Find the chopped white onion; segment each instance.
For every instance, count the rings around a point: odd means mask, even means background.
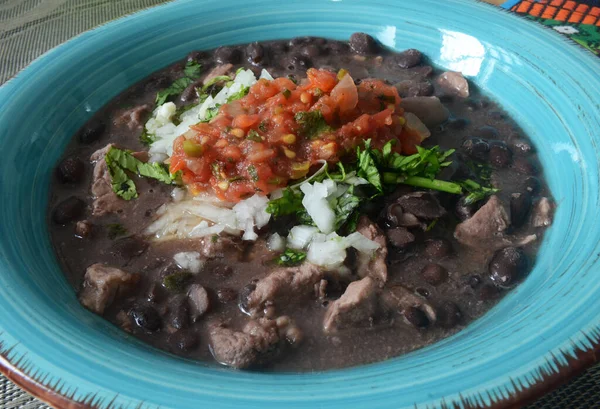
[[[306,248],[313,238],[318,232],[317,228],[313,226],[300,225],[292,228],[289,233],[288,238],[288,246],[293,249],[300,250]]]
[[[205,264],[205,260],[200,258],[200,253],[192,251],[193,252],[181,252],[174,255],[173,258],[179,267],[188,271],[195,274],[199,273]]]
[[[343,263],[347,254],[345,244],[342,240],[334,239],[330,239],[322,242],[313,241],[309,246],[307,254],[307,260],[312,263],[323,267],[327,269],[332,269],[339,268]]]
[[[360,233],[359,232],[355,232],[345,237],[345,241],[348,247],[353,247],[357,250],[363,253],[371,254],[381,246],[374,241],[369,239]]]
[[[267,245],[270,251],[277,252],[284,251],[286,247],[286,239],[277,233],[274,233],[269,237],[267,241]]]
[[[300,188],[304,194],[304,197],[302,203],[320,231],[324,233],[329,233],[334,230],[335,218],[335,213],[331,207],[327,199],[336,189],[336,184],[332,180],[328,179],[323,182],[315,182],[311,185],[310,183],[303,183]]]
[[[171,196],[175,202],[179,202],[185,199],[185,198],[187,194],[187,189],[177,187],[172,190],[171,195]]]

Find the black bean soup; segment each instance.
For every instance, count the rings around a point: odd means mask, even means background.
[[[247,44],[189,53],[187,60],[173,64],[131,87],[101,110],[78,132],[58,165],[50,196],[49,221],[52,242],[67,278],[77,292],[83,305],[131,334],[163,350],[186,357],[241,368],[260,368],[276,371],[318,371],[384,360],[420,348],[456,333],[491,308],[531,270],[546,227],[550,225],[553,206],[534,147],[520,129],[494,101],[480,93],[459,74],[434,69],[417,49],[397,53],[385,49],[369,36],[357,32],[348,42],[309,37]],[[441,180],[472,179],[495,190],[473,203],[465,203],[465,196],[399,184],[396,189],[362,206],[356,229],[380,246],[369,258],[348,247],[342,276],[307,261],[289,267],[273,262],[283,250],[273,250],[266,242],[274,231],[285,237],[292,225],[280,218],[257,231],[259,238],[253,241],[223,232],[202,237],[155,240],[146,231],[167,204],[173,203],[181,188],[128,172],[137,189],[138,197],[130,201],[117,197],[105,180],[116,175],[107,169],[104,156],[108,144],[131,150],[140,161],[147,162],[147,148],[139,138],[155,107],[156,95],[182,77],[187,62],[201,63],[203,74],[217,69],[231,74],[243,66],[258,76],[264,67],[273,77],[287,77],[299,82],[311,67],[333,71],[346,70],[357,84],[368,78],[379,78],[396,87],[405,111],[414,113],[432,133],[422,144],[424,148],[456,149],[449,164],[436,177]],[[200,78],[169,98],[180,108],[198,99],[196,89],[208,80]],[[202,267],[198,274],[188,272],[173,255],[184,252],[195,254]]]

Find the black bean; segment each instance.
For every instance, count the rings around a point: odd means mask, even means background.
[[[497,299],[500,295],[500,291],[495,285],[491,284],[485,284],[480,288],[479,293],[479,298],[483,301],[488,301]]]
[[[477,210],[477,205],[472,203],[470,204],[466,204],[466,197],[462,196],[457,202],[455,206],[455,213],[458,218],[462,221],[464,221],[472,217]]]
[[[345,42],[337,41],[333,41],[328,44],[328,46],[330,53],[334,55],[346,53],[350,50],[349,44]]]
[[[468,284],[471,288],[476,289],[481,283],[481,277],[478,275],[472,275],[468,277]]]
[[[411,233],[404,227],[395,227],[397,228],[388,229],[386,234],[390,243],[394,246],[398,248],[405,248],[410,244],[415,241],[415,236]]]
[[[288,58],[286,67],[290,70],[299,70],[304,71],[309,68],[313,65],[311,60],[307,57],[301,54],[293,54]]]
[[[436,310],[437,314],[437,323],[442,327],[448,329],[452,328],[459,324],[462,318],[462,314],[459,308],[455,303],[449,301],[445,301],[440,304]]]
[[[447,128],[455,130],[460,130],[464,129],[468,126],[470,122],[468,119],[462,118],[451,118],[446,125]]]
[[[129,312],[129,314],[133,319],[137,326],[148,332],[154,332],[160,329],[162,323],[161,318],[158,312],[152,307],[148,305],[144,304],[134,306]]]
[[[321,48],[314,44],[309,44],[301,47],[299,51],[300,53],[310,59],[311,59],[315,58],[321,54]]]
[[[415,49],[408,49],[393,56],[392,60],[395,65],[401,68],[406,69],[414,67],[418,65],[422,62],[422,56],[421,52]]]
[[[504,142],[500,141],[494,141],[489,144],[490,148],[489,153],[489,160],[491,165],[496,168],[505,168],[511,164],[512,160],[512,153],[508,147]]]
[[[522,193],[515,193],[511,195],[510,204],[510,211],[511,225],[517,228],[522,226],[526,221],[531,209],[532,205],[532,195],[528,192],[524,192]]]
[[[526,178],[523,182],[522,187],[523,190],[532,194],[533,195],[537,194],[541,189],[542,185],[540,180],[536,177],[535,176],[531,176]]]
[[[249,44],[246,48],[246,54],[249,62],[253,63],[253,64],[257,65],[263,62],[263,59],[265,54],[264,49],[262,45],[256,42]]]
[[[353,51],[358,54],[363,54],[361,55],[376,53],[379,49],[379,45],[377,41],[371,36],[365,33],[358,32],[352,34],[349,41],[350,46]]]
[[[400,96],[403,97],[432,96],[434,92],[434,88],[432,84],[428,81],[423,81],[421,82],[409,80],[405,80],[394,85],[398,90]]]
[[[499,111],[490,111],[488,114],[491,119],[496,120],[504,120],[506,119],[506,115],[503,112]]]
[[[184,89],[180,96],[180,100],[183,102],[190,102],[196,100],[198,97],[197,90],[196,92],[197,88],[201,87],[202,83],[202,81],[198,80],[193,82]]]
[[[248,312],[249,310],[248,302],[249,302],[248,298],[253,292],[256,288],[256,284],[253,282],[243,287],[239,294],[239,298],[238,303],[240,309],[244,312]]]
[[[482,138],[487,140],[496,139],[499,137],[499,133],[497,129],[491,126],[482,126],[484,127],[480,127],[477,131],[477,135]]]
[[[226,304],[235,300],[238,296],[237,291],[231,288],[221,288],[217,290],[217,297],[220,303]]]
[[[428,192],[414,192],[402,196],[396,200],[405,212],[410,213],[420,218],[431,220],[436,219],[445,215],[446,211],[441,205],[436,196]]]
[[[213,270],[213,274],[217,277],[221,279],[225,279],[229,277],[233,274],[234,270],[232,266],[226,265],[218,265],[220,266],[216,266]]]
[[[448,272],[443,266],[434,263],[430,263],[425,266],[421,271],[421,275],[426,282],[434,286],[438,286],[444,282],[448,279]]]
[[[480,138],[476,137],[471,137],[464,141],[462,145],[463,150],[467,155],[473,159],[480,161],[487,161],[490,147],[488,142]]]
[[[106,128],[105,122],[100,121],[96,121],[98,122],[93,122],[86,125],[80,132],[78,138],[81,143],[86,144],[90,144],[100,139]]]
[[[75,196],[71,196],[58,204],[53,211],[52,218],[55,223],[63,225],[75,220],[81,216],[84,212],[86,206],[85,202]]]
[[[415,289],[415,292],[419,295],[425,298],[428,298],[430,295],[430,293],[428,289],[421,287],[419,287]]]
[[[145,252],[148,247],[148,243],[142,239],[134,236],[123,238],[115,241],[109,249],[110,254],[121,259],[128,260],[133,258],[139,256]]]
[[[411,324],[418,328],[424,328],[430,325],[430,321],[426,314],[420,309],[416,307],[410,307],[404,309],[403,314],[406,320]]]
[[[448,240],[441,238],[437,239],[430,239],[425,241],[425,245],[424,252],[427,257],[437,259],[443,258],[451,255],[453,251],[451,243]]]
[[[169,343],[173,349],[178,350],[184,352],[188,352],[194,349],[198,346],[199,342],[197,335],[193,333],[188,330],[179,330],[171,335],[169,338]]]
[[[186,60],[189,62],[198,62],[208,57],[208,53],[204,51],[191,51],[193,52],[189,53]]]
[[[61,162],[57,168],[57,176],[59,180],[63,183],[75,183],[79,182],[83,178],[85,170],[85,166],[83,162],[79,159],[75,157],[68,157]]]
[[[522,249],[514,247],[507,247],[496,252],[490,262],[489,269],[491,279],[498,285],[507,287],[513,284],[523,276],[528,268],[529,264],[528,258]]]
[[[214,57],[216,61],[220,64],[225,64],[229,63],[234,64],[241,62],[242,56],[242,52],[237,48],[229,46],[223,46],[216,49],[214,53]]]
[[[518,140],[514,140],[511,144],[512,149],[516,155],[521,156],[527,156],[533,153],[533,149],[532,145],[528,142],[520,139],[516,139]]]
[[[538,171],[537,167],[530,161],[526,158],[522,157],[518,157],[513,160],[512,168],[519,173],[527,175],[537,175]]]
[[[170,309],[169,317],[169,325],[175,329],[179,329],[186,328],[189,322],[189,310],[188,297],[185,295],[179,295],[174,297],[168,301]]]
[[[289,41],[288,43],[289,47],[293,47],[305,44],[310,43],[311,38],[306,36],[304,37],[297,37],[290,40]]]

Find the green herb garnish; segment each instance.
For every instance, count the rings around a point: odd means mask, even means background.
[[[263,140],[259,133],[256,130],[252,129],[250,129],[246,137],[249,140],[257,142],[263,142]]]
[[[332,128],[328,125],[324,118],[320,110],[314,110],[316,111],[299,112],[295,114],[295,120],[300,127],[299,132],[304,138],[312,139],[316,137],[325,132],[331,131]]]
[[[113,191],[120,197],[126,200],[130,200],[138,197],[137,191],[134,183],[129,177],[125,171],[128,171],[144,177],[155,179],[166,184],[171,184],[175,181],[175,176],[170,174],[165,164],[157,163],[144,163],[133,156],[130,151],[118,149],[112,146],[104,157],[111,176]]]
[[[127,234],[127,230],[125,227],[118,223],[113,223],[106,226],[108,233],[107,235],[109,239],[113,240],[119,236],[123,236]]]
[[[174,81],[169,87],[158,92],[155,100],[157,107],[163,104],[170,98],[180,94],[191,84],[200,77],[202,70],[201,65],[193,61],[188,61],[184,69],[185,76]]]
[[[256,167],[254,165],[250,165],[247,169],[248,173],[253,181],[256,182],[260,179],[259,178]]]
[[[287,248],[276,260],[277,264],[284,266],[294,266],[300,264],[304,261],[306,257],[306,253],[301,251],[291,249]]]
[[[190,282],[194,275],[192,273],[185,271],[178,271],[166,276],[163,280],[163,286],[169,290],[177,292],[183,291],[189,282]]]
[[[288,99],[291,95],[291,91],[287,88],[283,90],[282,93],[284,97],[284,98]]]
[[[305,210],[302,201],[303,194],[291,188],[285,188],[282,193],[283,197],[272,200],[268,203],[266,211],[276,217],[291,215],[295,214],[300,211]]]

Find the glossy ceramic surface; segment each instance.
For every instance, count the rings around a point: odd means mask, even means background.
[[[537,382],[560,367],[578,349],[590,349],[600,336],[599,194],[600,62],[552,32],[473,0],[366,0],[320,1],[212,0],[177,2],[131,16],[86,33],[42,57],[0,89],[0,336],[4,357],[0,362],[77,401],[87,400],[97,406],[183,408],[441,408],[443,404],[470,405],[495,403]],[[354,31],[366,31],[391,48],[402,49],[413,47],[424,51],[436,65],[463,72],[502,103],[537,144],[553,194],[559,204],[554,225],[546,236],[535,268],[527,280],[484,317],[449,339],[402,357],[367,366],[315,374],[269,374],[232,371],[179,359],[145,346],[81,307],[60,271],[49,243],[45,222],[48,187],[54,165],[72,134],[101,106],[136,81],[194,50],[241,42],[312,35],[345,39]]]

